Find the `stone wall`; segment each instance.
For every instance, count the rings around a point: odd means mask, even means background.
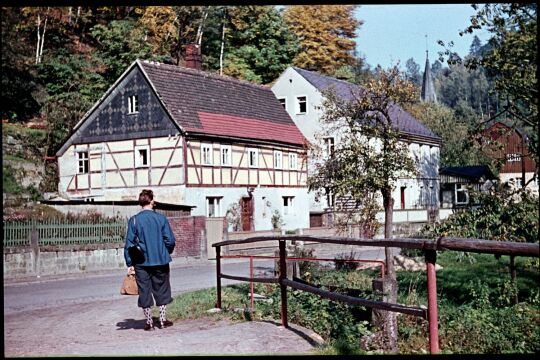
[[[50,246],[38,248],[34,247],[20,247],[4,248],[3,255],[3,272],[4,278],[14,278],[28,276],[37,276],[82,273],[88,271],[92,271],[124,268],[123,244],[90,244],[82,246],[71,245],[57,246]]]

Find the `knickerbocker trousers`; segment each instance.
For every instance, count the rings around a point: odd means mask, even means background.
[[[159,306],[168,304],[172,302],[170,282],[169,280],[170,274],[170,270],[169,263],[165,265],[153,266],[145,266],[135,265],[135,271],[139,294],[138,301],[138,306],[142,308],[148,308],[154,305],[154,299],[155,301],[155,305]]]

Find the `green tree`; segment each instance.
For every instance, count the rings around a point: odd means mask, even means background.
[[[353,54],[356,46],[356,31],[362,23],[354,17],[355,5],[292,5],[285,8],[284,15],[285,20],[300,42],[300,49],[294,60],[294,65],[303,68],[318,71],[332,76],[342,65],[351,65],[355,62]]]
[[[275,80],[292,61],[297,50],[298,43],[294,35],[288,28],[278,10],[273,6],[231,6],[214,8],[207,18],[208,27],[206,36],[202,43],[203,54],[206,67],[216,71],[221,70],[223,74],[258,83],[266,84]]]
[[[465,166],[469,166],[483,164],[492,165],[488,157],[483,154],[479,146],[470,133],[468,122],[463,117],[457,116],[454,110],[442,104],[437,104],[429,102],[420,102],[406,106],[406,110],[417,119],[431,129],[434,133],[442,138],[442,142],[440,154],[440,167]]]
[[[528,131],[531,149],[536,158],[536,163],[538,167],[538,96],[537,75],[538,71],[537,60],[537,3],[492,3],[494,4],[472,5],[477,12],[471,19],[471,24],[459,34],[472,33],[477,30],[486,30],[492,34],[488,46],[480,57],[472,57],[463,62],[468,69],[474,69],[480,66],[484,68],[494,80],[494,89],[504,101],[502,112],[518,126]],[[461,61],[451,49],[451,42],[447,48],[444,42],[439,42],[445,48],[441,55],[448,56],[448,62],[452,63]]]
[[[91,33],[98,45],[94,55],[105,67],[103,74],[106,81],[109,85],[115,82],[130,64],[138,58],[166,62],[170,62],[170,58],[166,56],[153,56],[151,47],[146,41],[142,28],[137,28],[134,20],[115,20],[106,25],[97,24],[91,29]]]
[[[323,190],[339,198],[351,198],[355,204],[364,204],[368,194],[381,194],[385,213],[385,239],[392,239],[393,209],[394,200],[391,193],[398,178],[417,172],[414,161],[410,158],[407,145],[401,139],[399,130],[391,124],[390,111],[397,104],[411,103],[415,98],[414,84],[400,78],[399,69],[395,67],[389,71],[381,70],[377,78],[366,82],[364,91],[351,94],[354,100],[346,100],[339,97],[331,90],[324,92],[322,124],[328,131],[334,133],[339,130],[334,153],[328,157],[319,155],[316,159],[313,173],[308,178],[309,190]],[[397,302],[397,287],[392,248],[386,246],[386,283],[389,291],[388,302]],[[383,342],[392,351],[397,351],[397,329],[396,314],[389,312],[385,315],[385,323],[383,327]],[[315,150],[313,154],[322,154]]]
[[[27,33],[21,29],[20,23],[22,17],[21,8],[7,7],[1,7],[1,13],[2,19],[1,23],[2,29],[1,33],[2,43],[1,59],[2,65],[2,92],[1,96],[2,104],[0,112],[0,116],[4,120],[26,121],[33,117],[38,115],[41,107],[39,100],[39,86],[35,79],[35,75],[32,70],[32,48],[29,44]]]
[[[409,58],[406,62],[405,67],[406,65],[406,70],[405,74],[407,79],[415,84],[419,86],[421,86],[422,82],[422,76],[420,72],[420,65],[415,62],[413,58]]]

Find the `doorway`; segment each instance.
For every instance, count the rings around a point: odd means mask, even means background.
[[[253,229],[253,197],[243,197],[241,201],[241,211],[242,227],[242,231],[252,231]]]

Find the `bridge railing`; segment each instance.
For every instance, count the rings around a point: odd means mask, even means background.
[[[223,241],[212,245],[216,250],[217,308],[221,308],[221,279],[225,278],[243,281],[267,283],[276,283],[280,285],[281,311],[281,321],[283,326],[288,328],[287,307],[287,287],[306,291],[331,300],[383,310],[417,316],[427,320],[429,324],[429,340],[430,352],[434,354],[439,353],[438,316],[435,264],[437,251],[459,251],[505,255],[510,255],[512,259],[516,256],[539,257],[539,243],[526,243],[508,242],[479,239],[448,237],[442,237],[434,240],[430,239],[401,238],[381,239],[346,238],[342,237],[319,237],[299,235],[281,235],[279,236],[266,236],[252,237],[240,240]],[[423,250],[426,264],[428,303],[426,308],[413,307],[381,301],[376,301],[338,294],[299,282],[287,278],[287,266],[286,241],[306,241],[333,244],[338,244],[379,247],[390,247]],[[279,276],[275,278],[254,278],[251,272],[250,278],[229,275],[221,273],[221,247],[233,244],[254,243],[264,241],[279,241]]]

